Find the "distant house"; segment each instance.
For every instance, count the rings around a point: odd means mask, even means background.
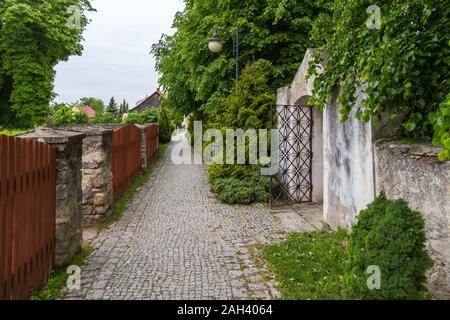
[[[89,119],[95,118],[96,114],[96,112],[92,107],[88,106],[75,106],[71,109],[76,113],[78,113],[82,112],[86,113]]]
[[[162,95],[162,93],[159,88],[153,93],[153,94],[137,102],[137,106],[132,109],[128,111],[131,112],[143,112],[151,108],[159,108],[161,103]]]

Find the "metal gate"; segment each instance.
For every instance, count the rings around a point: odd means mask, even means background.
[[[279,167],[278,174],[270,177],[270,205],[280,205],[293,203],[312,202],[312,127],[313,123],[312,108],[306,105],[278,105],[272,108],[272,128],[278,128],[279,134]]]

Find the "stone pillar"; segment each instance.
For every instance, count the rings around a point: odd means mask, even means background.
[[[55,260],[56,266],[62,266],[68,264],[72,259],[76,255],[81,251],[82,241],[82,206],[81,208],[82,194],[81,188],[82,180],[81,174],[82,158],[82,148],[84,135],[76,132],[72,132],[42,128],[38,128],[35,132],[19,135],[20,138],[33,139],[53,145],[56,150],[56,168],[57,172],[56,179],[56,237]]]
[[[83,133],[85,137],[83,142],[82,159],[82,208],[84,223],[85,226],[94,226],[112,214],[113,201],[112,160],[112,138],[113,130],[104,126],[90,125],[77,125],[65,127],[63,129]]]
[[[138,127],[141,131],[141,165],[142,171],[146,170],[147,166],[148,166],[147,159],[147,130],[148,126],[146,125],[138,125],[137,123],[136,127]]]

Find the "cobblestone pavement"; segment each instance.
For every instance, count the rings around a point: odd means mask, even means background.
[[[281,239],[285,236],[284,229],[265,205],[242,206],[232,206],[219,203],[209,191],[205,169],[202,165],[174,165],[170,159],[170,148],[164,159],[159,165],[148,182],[136,194],[134,199],[120,220],[100,234],[93,244],[96,251],[88,258],[86,266],[82,269],[82,290],[61,293],[64,299],[229,299],[273,299],[279,295],[272,276],[257,251],[258,245]]]

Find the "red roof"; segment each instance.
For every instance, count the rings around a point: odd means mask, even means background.
[[[81,111],[79,112],[85,112],[87,114],[89,118],[94,118],[96,114],[95,110],[92,107],[88,106],[76,106],[77,109]]]

